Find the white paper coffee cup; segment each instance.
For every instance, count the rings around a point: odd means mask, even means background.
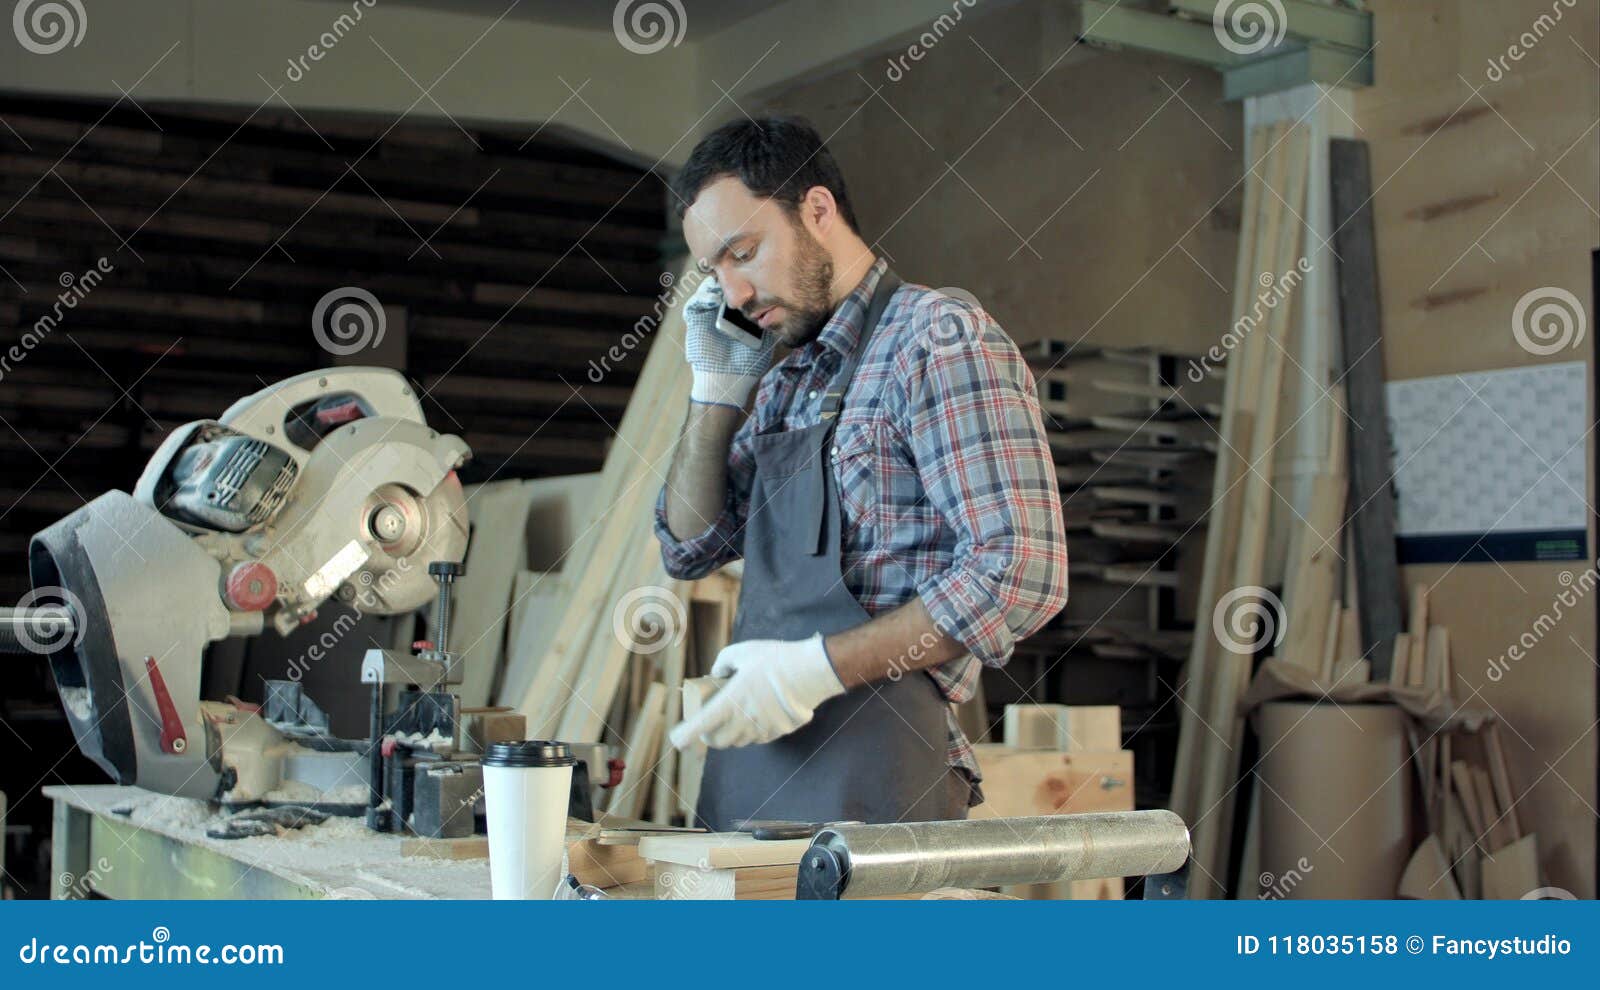
[[[555,894],[562,872],[567,817],[574,758],[567,744],[553,741],[526,740],[494,743],[482,759],[488,827],[492,893],[494,899],[551,899]]]

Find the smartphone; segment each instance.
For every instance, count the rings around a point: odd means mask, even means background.
[[[716,324],[718,330],[730,338],[754,350],[762,348],[764,332],[760,325],[751,320],[736,309],[724,302]]]

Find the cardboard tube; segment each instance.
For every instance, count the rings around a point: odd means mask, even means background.
[[[1330,898],[1393,899],[1413,847],[1412,800],[1403,712],[1394,705],[1275,702],[1261,707],[1259,724],[1262,758],[1258,771],[1262,785],[1261,797],[1259,896],[1270,898],[1322,899]]]

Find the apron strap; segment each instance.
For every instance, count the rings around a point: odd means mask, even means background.
[[[821,421],[828,422],[836,418],[861,359],[891,297],[902,281],[893,271],[886,268],[881,276],[873,294],[865,317],[861,334],[852,353],[846,357],[822,401],[820,417]]]
[[[814,556],[828,551],[825,512],[827,505],[827,487],[832,480],[830,463],[833,437],[838,414],[855,372],[892,295],[902,283],[899,277],[886,268],[875,287],[856,346],[845,358],[824,396],[821,406],[820,422],[828,424],[818,451],[821,461],[817,471],[817,483],[820,490],[814,493],[812,503],[815,507],[812,518],[805,523],[816,536],[816,543],[812,550]]]

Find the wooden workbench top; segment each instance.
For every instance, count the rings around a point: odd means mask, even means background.
[[[108,832],[93,848],[94,856],[112,855],[131,846],[130,839],[155,837],[244,866],[242,874],[235,867],[233,885],[198,873],[186,895],[198,897],[248,897],[248,885],[239,883],[245,874],[265,873],[307,897],[382,899],[482,899],[490,896],[488,859],[437,859],[402,856],[400,835],[371,832],[361,819],[336,817],[278,835],[225,840],[206,837],[205,828],[224,816],[218,805],[198,800],[157,794],[140,788],[109,785],[53,785],[43,789],[47,797],[98,818]],[[651,897],[652,885],[647,881],[608,890],[612,897]],[[107,878],[109,886],[128,882],[126,874]]]

